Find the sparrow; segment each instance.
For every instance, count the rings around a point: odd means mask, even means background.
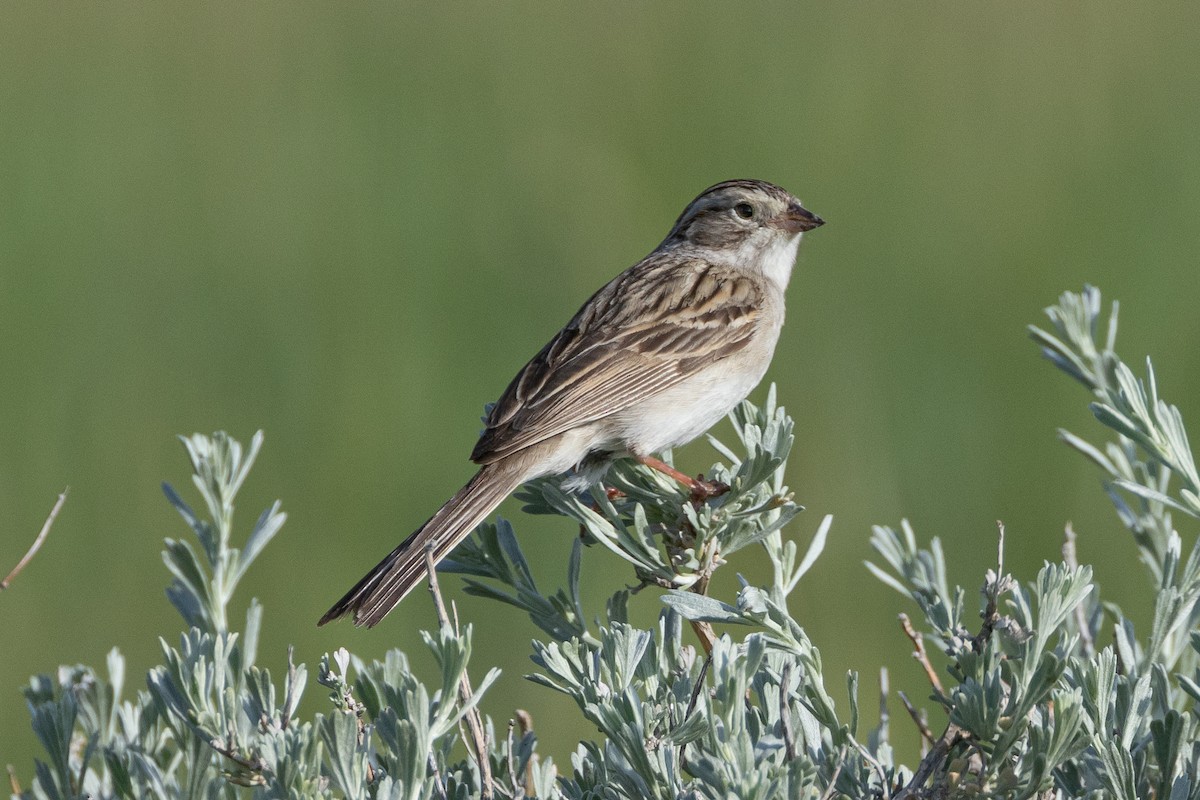
[[[376,565],[319,620],[318,626],[349,614],[357,626],[376,626],[426,575],[426,549],[430,549],[435,564],[444,558],[518,486],[537,477],[570,473],[563,485],[576,490],[598,481],[615,458],[632,457],[685,483],[699,501],[722,488],[676,471],[653,455],[693,440],[729,413],[761,381],[771,360],[785,318],[785,293],[803,234],[824,223],[789,192],[768,182],[742,179],[723,182],[704,190],[686,207],[665,238],[649,255],[611,280],[587,300],[571,320],[518,373],[485,418],[485,428],[470,456],[479,471],[423,525]]]

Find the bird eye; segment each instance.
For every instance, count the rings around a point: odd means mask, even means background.
[[[754,215],[754,209],[749,203],[741,202],[734,206],[735,213],[742,219],[751,219]]]

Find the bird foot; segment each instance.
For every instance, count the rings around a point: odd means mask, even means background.
[[[706,480],[703,475],[698,475],[689,485],[690,490],[689,497],[692,503],[698,506],[711,498],[720,496],[730,491],[730,486],[723,482]]]
[[[729,485],[719,481],[706,480],[702,474],[694,478],[653,457],[640,456],[636,459],[643,464],[674,479],[688,488],[690,500],[697,506],[709,499],[727,493],[730,489]]]

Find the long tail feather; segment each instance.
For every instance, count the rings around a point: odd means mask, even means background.
[[[355,625],[372,627],[385,617],[427,574],[425,556],[426,547],[432,543],[434,564],[441,561],[509,494],[523,481],[525,475],[504,460],[485,466],[437,512],[368,573],[319,620],[318,626],[352,613]]]

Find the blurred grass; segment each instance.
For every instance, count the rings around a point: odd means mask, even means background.
[[[925,692],[894,621],[901,604],[862,569],[869,525],[910,517],[921,534],[943,536],[956,579],[973,590],[994,554],[994,519],[1009,524],[1009,565],[1023,577],[1057,554],[1064,521],[1073,519],[1105,594],[1145,616],[1144,581],[1089,468],[1053,440],[1057,425],[1095,436],[1082,392],[1041,362],[1022,332],[1061,291],[1091,281],[1123,303],[1122,354],[1154,356],[1162,392],[1200,426],[1196,250],[1200,249],[1200,69],[1194,49],[1200,14],[1193,6],[654,5],[445,4],[433,6],[251,4],[6,6],[0,43],[0,572],[20,558],[63,485],[72,493],[47,546],[0,600],[0,759],[28,778],[33,748],[18,687],[33,673],[76,661],[97,664],[115,643],[139,670],[157,660],[156,635],[179,627],[162,595],[161,537],[184,533],[157,488],[167,478],[187,495],[185,460],[172,435],[224,428],[243,440],[263,426],[268,442],[241,504],[244,525],[277,496],[291,519],[249,578],[267,611],[260,661],[278,668],[291,641],[306,662],[343,643],[366,657],[396,645],[418,652],[417,627],[433,624],[427,598],[415,596],[376,631],[312,627],[326,606],[465,480],[480,409],[598,285],[651,249],[695,192],[725,177],[760,177],[788,186],[831,223],[806,240],[791,292],[791,316],[770,375],[799,424],[789,479],[812,514],[795,531],[806,538],[825,512],[836,515],[831,545],[800,591],[800,608],[833,676],[856,667],[869,687],[880,664],[893,664],[893,682],[919,698]],[[522,681],[532,627],[500,608],[466,598],[460,614],[476,623],[479,659],[506,669],[485,710],[503,720],[516,705],[531,709],[546,751],[561,762],[581,735],[560,702]],[[509,507],[528,549],[550,554],[538,568],[548,583],[562,576],[570,533]],[[629,577],[611,557],[588,552],[589,592],[596,601]],[[698,444],[681,456],[699,470],[714,456]],[[853,591],[856,616],[838,612]]]

